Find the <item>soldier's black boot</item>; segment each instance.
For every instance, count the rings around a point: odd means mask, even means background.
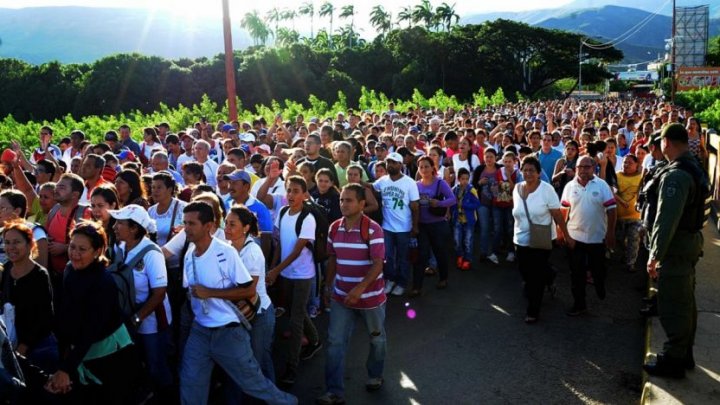
[[[655,363],[648,363],[643,365],[643,369],[649,374],[655,376],[666,377],[680,379],[685,377],[685,368],[683,362],[667,358],[662,354],[658,354]]]

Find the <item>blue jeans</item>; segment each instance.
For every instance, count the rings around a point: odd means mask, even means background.
[[[386,260],[384,268],[384,276],[386,280],[393,281],[403,288],[407,288],[410,271],[410,263],[408,259],[408,253],[410,236],[410,232],[395,232],[384,230],[384,237],[386,253]]]
[[[514,220],[512,214],[512,207],[492,207],[493,217],[493,221],[496,244],[496,248],[500,246],[501,244],[507,247],[509,251],[513,250],[512,238],[514,230]]]
[[[274,383],[275,381],[275,374],[272,356],[272,349],[274,337],[275,323],[275,307],[271,304],[268,308],[261,313],[257,314],[252,326],[251,337],[251,343],[254,356],[259,364],[264,376]]]
[[[219,365],[238,386],[247,394],[271,404],[297,404],[297,398],[278,389],[270,380],[263,376],[261,369],[252,353],[249,333],[242,326],[213,328],[209,328],[193,323],[184,351],[180,376],[180,383],[181,403],[189,405],[207,404],[211,374],[215,364]]]
[[[272,347],[274,338],[275,316],[275,310],[272,304],[261,313],[258,313],[252,325],[252,329],[250,333],[253,355],[261,369],[264,376],[275,384],[275,374],[272,356]],[[227,405],[232,405],[246,403],[247,395],[243,394],[241,387],[236,384],[229,379],[226,390],[226,396],[225,400]],[[251,401],[248,403],[255,403]]]
[[[478,219],[480,223],[480,236],[481,240],[480,243],[481,247],[480,250],[482,255],[488,256],[494,253],[497,249],[499,242],[498,232],[499,230],[498,224],[495,224],[493,220],[494,212],[494,207],[490,206],[481,205],[478,209]]]
[[[164,330],[153,334],[137,334],[139,346],[142,351],[143,357],[155,389],[170,386],[174,380],[168,362],[168,349],[170,346],[170,328]]]
[[[331,308],[327,344],[328,342],[325,376],[328,391],[342,397],[344,393],[344,379],[345,361],[347,346],[354,329],[356,317],[362,318],[365,323],[370,340],[370,349],[366,364],[369,379],[382,377],[386,352],[386,335],[384,326],[385,314],[385,304],[375,308],[366,310],[349,308],[333,300],[331,304]]]
[[[474,235],[474,227],[467,224],[460,224],[459,222],[455,222],[454,227],[454,235],[456,256],[461,256],[468,261],[472,261],[473,257]]]

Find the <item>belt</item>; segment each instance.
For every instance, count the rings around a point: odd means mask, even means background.
[[[238,322],[232,322],[230,323],[216,327],[209,327],[206,329],[212,330],[216,330],[230,328],[239,327],[241,324]]]

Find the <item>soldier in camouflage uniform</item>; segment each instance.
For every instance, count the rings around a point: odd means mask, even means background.
[[[658,180],[657,188],[648,197],[650,204],[657,204],[656,215],[649,235],[650,241],[649,257],[647,268],[650,277],[658,279],[658,308],[661,324],[667,336],[662,353],[657,354],[657,362],[645,364],[644,368],[649,374],[677,378],[683,378],[686,370],[694,367],[692,352],[695,334],[697,315],[694,293],[695,287],[695,266],[702,252],[703,242],[702,230],[704,215],[704,205],[708,190],[707,176],[697,160],[688,152],[688,133],[681,124],[670,124],[664,128],[661,134],[661,144],[663,153],[668,160],[668,164],[658,170],[654,178]]]

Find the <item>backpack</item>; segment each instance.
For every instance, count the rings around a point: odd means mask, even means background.
[[[83,203],[79,203],[72,211],[70,216],[72,217],[75,223],[77,223],[83,220],[85,213],[90,207],[88,204]],[[49,223],[55,216],[59,211],[61,207],[59,204],[55,204],[51,209],[48,214],[46,224],[49,229]],[[72,221],[68,221],[66,235],[69,241],[69,235]]]
[[[370,248],[370,228],[371,218],[364,214],[360,217],[360,235],[363,242],[367,245],[368,249]],[[330,237],[333,241],[337,232],[340,226],[342,219],[336,221],[331,224],[329,234]]]
[[[136,304],[135,299],[135,288],[133,271],[137,264],[151,251],[162,253],[161,249],[156,244],[152,243],[146,246],[133,256],[128,263],[123,263],[122,255],[116,255],[116,260],[107,267],[106,271],[110,273],[118,289],[118,298],[121,310],[125,318],[131,317],[141,305]]]
[[[313,201],[304,201],[302,209],[296,222],[295,228],[296,234],[299,238],[301,232],[303,221],[308,215],[312,215],[316,221],[315,240],[314,244],[309,242],[308,248],[312,251],[315,263],[320,263],[324,261],[328,258],[327,247],[327,240],[329,228],[329,224],[325,208],[321,206]],[[283,216],[289,211],[289,205],[281,208],[278,221],[282,221]]]

